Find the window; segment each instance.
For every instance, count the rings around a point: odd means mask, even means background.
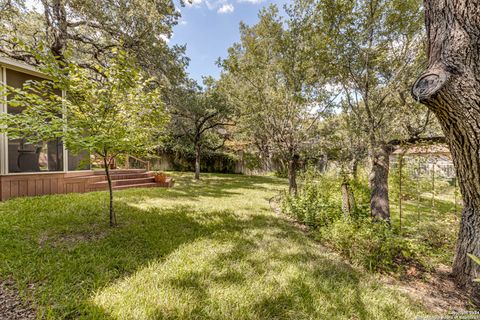
[[[8,139],[8,170],[10,173],[31,172],[56,171],[63,171],[63,142],[59,139],[32,144],[23,139]],[[42,81],[40,78],[13,70],[6,69],[6,81],[7,85],[20,89],[27,80],[35,80]],[[7,112],[13,114],[23,112],[20,108],[7,106]]]
[[[78,154],[74,154],[73,152],[68,151],[68,170],[70,171],[85,170],[89,170],[91,169],[90,160],[90,155],[89,153],[85,151]]]

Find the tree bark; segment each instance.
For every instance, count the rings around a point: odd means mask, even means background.
[[[201,150],[200,145],[197,141],[194,146],[195,150],[195,180],[200,180],[200,162]]]
[[[379,220],[390,221],[389,198],[388,190],[389,160],[390,152],[385,148],[376,148],[372,157],[372,166],[369,179],[371,192],[370,195],[370,205],[372,217]]]
[[[341,187],[342,199],[342,211],[343,213],[345,218],[351,217],[355,209],[355,202],[354,195],[350,186],[349,179],[345,176],[343,179]]]
[[[109,191],[109,223],[111,227],[115,226],[116,224],[116,218],[113,206],[113,190],[112,183],[109,166],[110,166],[110,161],[107,160],[107,156],[105,156],[103,160],[104,160],[105,172],[107,178]]]
[[[296,179],[296,173],[298,165],[299,156],[297,155],[293,155],[293,156],[288,162],[288,173],[289,193],[292,194],[296,194],[298,189]]]
[[[467,254],[480,255],[480,40],[480,0],[425,0],[426,26],[427,27],[429,67],[418,79],[412,89],[413,96],[428,107],[438,118],[449,144],[464,200],[464,205],[453,267],[453,272],[458,284],[468,289],[479,304],[480,300],[480,285],[471,281],[480,276],[480,267],[468,258]]]
[[[351,161],[350,166],[350,168],[352,177],[354,181],[357,181],[358,179],[358,165],[359,161],[357,157],[355,155]]]

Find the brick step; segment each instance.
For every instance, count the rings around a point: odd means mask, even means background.
[[[140,178],[124,179],[112,180],[112,186],[128,185],[141,184],[154,182],[154,177],[144,177]],[[97,188],[106,188],[108,185],[108,181],[104,180],[106,181],[102,181],[98,182],[92,184],[92,187]]]

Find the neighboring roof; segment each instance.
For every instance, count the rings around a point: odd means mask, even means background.
[[[450,156],[451,154],[448,146],[441,144],[431,145],[412,146],[405,149],[404,148],[400,148],[394,151],[392,155],[399,155],[403,154],[406,156],[416,156],[414,155],[423,156],[433,155],[440,156]]]
[[[38,77],[43,78],[48,78],[35,67],[23,62],[6,57],[4,57],[0,56],[0,66],[6,67],[6,68],[25,73]]]

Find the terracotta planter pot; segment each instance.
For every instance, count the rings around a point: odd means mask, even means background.
[[[167,176],[164,174],[154,175],[155,182],[159,183],[163,183],[167,181],[166,180]]]

